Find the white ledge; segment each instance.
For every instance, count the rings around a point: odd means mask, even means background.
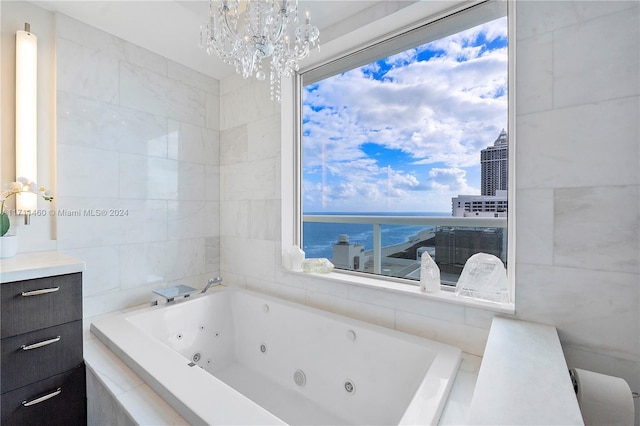
[[[555,327],[509,319],[496,317],[493,321],[469,411],[468,424],[479,425],[584,425],[557,332]]]
[[[297,275],[312,276],[319,279],[365,287],[422,298],[448,303],[472,307],[505,314],[515,314],[515,307],[514,303],[498,303],[465,297],[456,295],[453,290],[442,286],[442,290],[438,292],[425,292],[421,291],[418,285],[410,285],[398,282],[382,277],[369,277],[341,272],[321,273],[308,273],[292,271],[284,269],[286,273]]]

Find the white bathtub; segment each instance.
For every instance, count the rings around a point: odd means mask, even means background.
[[[241,289],[219,286],[202,295],[166,305],[152,307],[95,322],[91,326],[92,332],[123,360],[188,421],[193,424],[431,424],[437,423],[458,368],[462,351],[454,347]]]

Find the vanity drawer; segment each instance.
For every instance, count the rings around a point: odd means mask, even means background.
[[[69,323],[43,329],[3,339],[1,343],[1,369],[2,373],[1,388],[2,393],[33,383],[44,378],[58,374],[71,369],[81,364],[83,360],[82,339],[82,319]]]
[[[27,280],[4,284],[0,285],[1,311],[1,338],[9,337],[39,329],[82,319],[82,273],[71,274]]]
[[[84,365],[70,371],[30,385],[16,389],[1,396],[1,419],[0,423],[4,426],[25,426],[32,425],[63,426],[86,425],[86,389]]]

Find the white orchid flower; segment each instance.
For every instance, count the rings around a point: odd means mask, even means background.
[[[22,191],[24,185],[18,182],[12,182],[8,184],[9,186],[9,191],[13,192],[17,192]]]

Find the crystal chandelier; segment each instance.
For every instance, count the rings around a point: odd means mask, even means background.
[[[271,98],[280,101],[280,82],[282,77],[289,77],[299,69],[298,61],[308,56],[311,49],[317,45],[320,31],[311,24],[308,11],[304,24],[298,26],[298,0],[209,0],[209,22],[200,27],[200,46],[205,48],[209,55],[215,52],[224,62],[235,66],[236,72],[242,75],[245,79],[255,74],[257,80],[263,80],[267,77],[263,65],[263,60],[270,57],[270,72]]]

